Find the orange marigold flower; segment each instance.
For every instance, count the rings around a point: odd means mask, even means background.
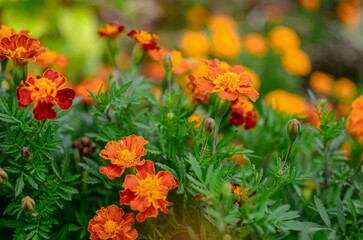
[[[45,52],[38,56],[36,60],[36,62],[43,69],[53,65],[59,69],[63,69],[67,64],[67,57],[64,55],[62,55],[54,51],[52,51],[47,48],[46,48]]]
[[[18,65],[22,65],[28,62],[34,62],[38,56],[45,52],[45,48],[40,46],[39,41],[35,38],[30,37],[27,33],[15,33],[7,37],[3,37],[0,41],[0,60],[7,58],[11,59]]]
[[[354,82],[347,78],[340,78],[336,80],[336,81],[333,88],[333,94],[339,101],[348,102],[353,100],[357,92],[357,89],[354,83]]]
[[[282,63],[285,70],[289,73],[295,75],[304,76],[310,73],[311,69],[311,62],[309,57],[306,53],[299,49],[294,49],[287,52],[286,53],[282,58]]]
[[[268,49],[265,37],[263,35],[256,33],[248,33],[243,39],[243,46],[246,51],[247,52],[253,55],[258,56],[263,56],[267,53]]]
[[[363,95],[361,95],[361,96],[354,100],[352,104],[352,110],[349,116],[349,119],[346,123],[346,128],[351,136],[356,137],[360,143],[363,143],[363,130],[362,126],[363,120]]]
[[[255,190],[254,192],[250,193],[250,189],[246,187],[242,186],[239,184],[238,184],[231,182],[232,189],[232,193],[238,196],[235,202],[237,202],[240,208],[242,205],[242,201],[245,202],[251,197],[255,195],[256,194]]]
[[[309,83],[313,91],[324,96],[330,96],[332,93],[334,84],[334,80],[332,76],[328,74],[318,71],[316,71],[312,73],[309,80]]]
[[[93,79],[85,80],[81,82],[74,88],[77,96],[81,96],[82,98],[82,102],[88,104],[94,103],[94,99],[90,97],[90,92],[95,93],[93,94],[101,93],[105,92],[107,89],[107,84],[105,80],[100,78],[95,78]]]
[[[5,25],[1,25],[0,28],[0,39],[5,38],[3,37],[8,37],[16,32],[15,31],[15,30],[10,27],[9,27]]]
[[[320,6],[320,0],[299,0],[300,3],[302,7],[308,11],[313,11],[317,10]]]
[[[179,44],[182,51],[188,56],[199,58],[205,57],[208,53],[209,49],[209,41],[207,37],[203,32],[197,31],[186,31],[181,37],[180,42]]]
[[[105,37],[112,38],[116,37],[122,33],[124,31],[125,27],[125,26],[117,24],[110,23],[106,23],[105,25],[99,28],[98,28],[97,32],[101,37]]]
[[[199,78],[196,82],[199,91],[203,92],[212,93],[216,92],[220,98],[232,101],[236,100],[239,97],[245,96],[255,102],[259,96],[259,93],[252,87],[253,83],[249,75],[245,73],[242,66],[230,66],[225,62],[214,59],[205,63],[209,66],[208,76]]]
[[[122,139],[117,142],[113,141],[108,142],[103,150],[101,151],[100,156],[105,159],[111,161],[111,164],[107,166],[100,166],[100,172],[106,175],[108,178],[113,179],[121,176],[126,168],[130,168],[136,165],[142,164],[140,158],[146,155],[146,150],[144,149],[144,145],[149,143],[141,136],[131,135]]]
[[[255,127],[257,122],[256,117],[256,113],[254,109],[253,105],[248,99],[244,97],[240,97],[235,100],[235,101],[231,102],[231,104],[230,123],[236,126],[243,126],[247,130]]]
[[[300,39],[297,34],[294,30],[288,27],[282,26],[276,26],[278,27],[274,27],[270,32],[269,31],[268,38],[272,47],[276,52],[280,53],[284,53],[289,51],[292,50],[300,48]]]
[[[155,175],[154,163],[149,160],[145,160],[142,165],[136,167],[137,173],[136,175],[127,175],[122,186],[126,189],[119,192],[120,196],[120,204],[130,205],[131,209],[139,211],[138,215],[136,217],[137,222],[143,222],[146,217],[157,217],[159,207],[164,214],[168,212],[167,206],[171,206],[172,203],[166,201],[169,190],[176,188],[179,184],[170,172],[166,171],[160,171]]]
[[[141,44],[143,49],[146,51],[159,48],[158,44],[156,42],[159,38],[158,36],[152,33],[140,30],[138,30],[132,29],[128,34],[128,36],[134,39],[139,43]]]
[[[132,240],[137,238],[138,234],[136,230],[131,228],[135,222],[134,217],[134,213],[129,213],[125,214],[123,210],[115,205],[112,205],[105,208],[103,207],[99,210],[96,211],[96,216],[90,220],[88,226],[88,230],[90,233],[90,239],[93,240],[107,239],[118,240]]]
[[[34,102],[36,104],[33,110],[33,113],[36,120],[55,119],[57,115],[56,111],[53,108],[56,104],[60,109],[65,110],[69,109],[72,105],[73,100],[75,96],[75,91],[71,88],[65,87],[66,83],[65,77],[61,76],[56,72],[50,69],[49,69],[43,73],[43,76],[31,77],[33,76],[28,77],[26,81],[22,81],[20,87],[17,88],[17,98],[19,102],[18,105],[19,108],[27,107]]]

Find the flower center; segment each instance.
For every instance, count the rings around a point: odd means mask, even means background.
[[[241,83],[241,82],[239,74],[232,72],[224,72],[226,73],[220,74],[213,80],[213,82],[215,85],[215,89],[218,91],[224,91],[228,90],[233,91],[237,90],[240,87]]]
[[[118,234],[120,226],[115,222],[111,220],[107,220],[105,224],[103,226],[104,231],[111,237],[115,237]]]
[[[57,92],[57,88],[56,83],[46,78],[39,78],[41,79],[36,79],[34,85],[32,94],[31,96],[34,101],[44,100],[48,101],[48,102],[53,100],[55,97]]]
[[[247,201],[249,198],[248,194],[249,190],[249,188],[242,186],[240,186],[234,189],[233,190],[233,194],[237,195],[238,196],[238,200]]]
[[[135,149],[131,151],[127,149],[124,149],[119,152],[118,160],[117,158],[116,162],[117,161],[116,165],[118,163],[124,165],[124,163],[130,164],[134,163],[136,155],[136,153]]]
[[[8,51],[10,51],[12,56],[16,56],[21,54],[22,53],[26,52],[27,50],[22,46],[18,46],[20,47],[16,47],[14,51],[10,50]]]
[[[165,195],[164,195],[159,191],[160,185],[161,180],[154,175],[149,175],[151,174],[147,173],[147,177],[145,179],[141,180],[138,181],[138,186],[135,191],[136,191],[138,196],[146,197],[148,198],[148,202],[152,202],[155,199],[162,199],[166,197]]]
[[[139,32],[136,36],[137,40],[141,43],[143,44],[147,44],[151,42],[153,39],[152,34],[149,33],[144,31]]]

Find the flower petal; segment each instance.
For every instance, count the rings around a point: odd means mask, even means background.
[[[101,166],[100,168],[100,172],[106,175],[108,178],[113,180],[116,177],[120,177],[124,171],[125,169],[124,167],[112,164],[111,164],[107,166]]]
[[[53,103],[49,102],[47,102],[39,101],[36,106],[33,110],[34,118],[39,121],[47,119],[51,119],[52,120],[56,118],[57,114],[53,108],[54,107]]]

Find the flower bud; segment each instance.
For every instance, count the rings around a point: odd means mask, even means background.
[[[173,119],[174,118],[174,114],[171,112],[170,111],[167,115],[167,118],[169,121]]]
[[[218,95],[217,97],[214,106],[214,114],[222,119],[224,115],[228,112],[230,105],[230,101],[223,99],[221,99]]]
[[[31,153],[29,148],[24,146],[24,147],[21,148],[20,152],[22,157],[26,159],[30,156],[30,152]]]
[[[31,197],[27,196],[25,197],[21,200],[21,204],[23,209],[26,213],[32,213],[34,211],[35,205],[36,205],[34,201]]]
[[[204,127],[206,132],[210,133],[214,130],[215,124],[215,120],[212,118],[208,118],[205,120]]]
[[[8,180],[8,176],[6,172],[5,172],[3,168],[0,168],[0,185],[5,184]]]
[[[172,70],[172,61],[171,54],[168,52],[166,52],[162,57],[162,64],[165,71],[166,72],[171,72]]]
[[[287,126],[287,130],[289,137],[291,141],[294,141],[298,135],[300,131],[301,124],[300,123],[297,119],[293,119],[289,121]]]
[[[132,57],[131,55],[133,65],[135,66],[139,66],[139,65],[143,59],[145,54],[143,48],[138,44],[136,44],[133,49],[132,52]]]

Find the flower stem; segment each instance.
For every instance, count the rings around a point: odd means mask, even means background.
[[[324,154],[325,164],[325,168],[324,183],[324,187],[325,189],[328,185],[328,179],[330,175],[329,161],[328,152],[328,145],[326,145],[325,148]]]
[[[221,119],[220,117],[216,117],[215,122],[214,136],[213,143],[213,156],[217,155],[216,154],[216,150],[218,141],[218,134],[221,123]]]
[[[280,171],[284,171],[284,170],[286,167],[288,161],[290,157],[291,152],[293,144],[294,144],[294,141],[291,141],[290,144],[286,157],[285,157],[283,165],[281,169],[280,170]]]

